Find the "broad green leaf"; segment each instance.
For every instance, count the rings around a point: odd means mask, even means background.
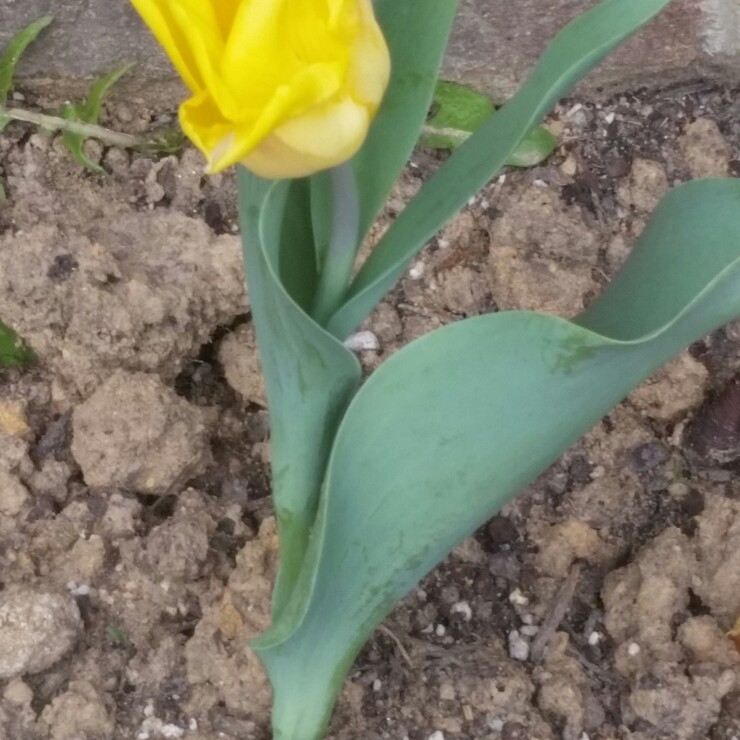
[[[415,198],[398,217],[373,251],[351,286],[346,303],[326,325],[336,337],[344,338],[359,324],[397,280],[420,249],[511,157],[526,135],[568,90],[622,41],[657,14],[670,0],[607,0],[567,25],[548,47],[520,92],[472,135],[425,184]]]
[[[18,367],[32,364],[36,361],[36,357],[32,350],[25,345],[15,332],[1,322],[0,323],[0,368]]]
[[[434,97],[433,114],[424,126],[419,144],[428,148],[454,150],[461,146],[496,111],[493,101],[485,95],[467,86],[452,82],[440,81],[437,85]],[[532,167],[544,161],[554,150],[557,144],[555,136],[544,127],[537,127],[534,131],[527,135],[507,161],[507,165],[518,167]]]
[[[4,106],[12,88],[17,65],[28,46],[37,39],[41,32],[53,22],[53,16],[48,15],[40,18],[27,26],[12,38],[0,58],[0,106]],[[10,120],[7,116],[0,115],[0,132],[4,129]]]
[[[490,98],[468,86],[448,81],[439,81],[436,85],[432,107],[432,114],[427,121],[420,142],[424,146],[440,149],[455,149],[460,145],[495,112],[495,106]],[[451,133],[446,133],[445,130],[457,132],[457,136]]]
[[[262,180],[239,168],[240,211],[247,281],[271,415],[272,485],[281,541],[280,570],[273,598],[273,614],[279,614],[299,573],[318,504],[318,498],[330,447],[338,421],[359,381],[360,367],[354,355],[308,317],[301,305],[309,301],[316,281],[315,257],[311,230],[308,221],[308,190],[306,181],[273,183]]]
[[[541,163],[551,155],[557,146],[557,138],[545,126],[539,126],[530,133],[525,138],[518,146],[511,157],[507,160],[507,164],[511,166],[525,168],[532,167]]]
[[[82,103],[67,103],[62,110],[62,116],[68,120],[98,125],[103,99],[114,84],[135,65],[129,63],[114,70],[95,82],[90,89],[87,97]],[[104,169],[89,159],[84,152],[84,144],[87,139],[84,135],[64,130],[62,137],[65,146],[81,166],[97,174],[104,174]]]
[[[507,312],[466,320],[435,331],[404,348],[383,364],[357,393],[338,430],[331,455],[315,531],[301,576],[288,606],[269,632],[253,644],[268,670],[274,690],[274,735],[284,740],[313,740],[320,737],[342,679],[363,643],[391,608],[441,559],[546,468],[640,382],[688,344],[740,314],[740,180],[696,181],[672,191],[655,213],[626,266],[595,306],[574,322],[531,312]]]

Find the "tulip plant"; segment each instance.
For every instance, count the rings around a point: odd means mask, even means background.
[[[458,147],[396,219],[361,266],[355,266],[358,250],[423,131],[457,4],[454,0],[132,0],[192,93],[179,112],[183,130],[205,154],[211,173],[237,164],[246,274],[268,395],[272,434],[273,493],[281,543],[271,629],[251,644],[263,662],[274,689],[273,738],[311,740],[323,737],[342,680],[364,642],[397,602],[458,543],[488,519],[637,385],[683,347],[740,314],[740,180],[696,181],[674,189],[656,211],[621,272],[586,311],[570,321],[534,312],[504,312],[461,321],[433,332],[397,352],[362,384],[359,362],[344,342],[398,279],[428,239],[495,175],[555,102],[612,49],[663,9],[669,0],[605,0],[559,32],[520,91]]]

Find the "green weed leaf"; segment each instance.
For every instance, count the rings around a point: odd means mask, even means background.
[[[146,142],[146,151],[154,155],[162,156],[177,155],[181,153],[187,142],[185,135],[179,128],[172,127],[156,131],[147,135]]]
[[[535,166],[541,163],[551,155],[557,146],[557,139],[553,133],[543,126],[539,126],[530,133],[525,138],[518,146],[507,162],[508,165],[516,167],[526,168]]]
[[[487,96],[467,86],[447,81],[439,81],[436,86],[432,108],[432,114],[429,118],[420,142],[424,146],[439,149],[455,149],[460,145],[496,111],[493,101]],[[448,133],[446,131],[457,132],[457,136],[453,133]]]
[[[467,86],[452,82],[440,81],[436,86],[431,116],[424,127],[420,141],[420,145],[434,149],[455,150],[469,139],[471,135],[495,113],[495,107],[492,100],[485,95]],[[525,138],[506,162],[507,165],[519,167],[531,167],[543,162],[554,150],[558,142],[552,133],[540,126]]]
[[[8,96],[12,88],[17,65],[29,45],[36,40],[42,31],[52,23],[54,17],[48,14],[31,23],[12,38],[0,58],[0,106],[4,106],[7,102]],[[4,129],[10,119],[0,114],[0,132]]]
[[[114,70],[95,82],[90,89],[87,97],[82,103],[67,103],[62,110],[62,116],[67,120],[93,124],[99,124],[102,103],[104,98],[109,91],[134,65],[129,63]],[[89,159],[84,152],[84,145],[87,138],[84,135],[64,130],[62,137],[64,144],[79,164],[90,171],[100,175],[104,173],[104,169]]]
[[[32,350],[25,345],[15,332],[1,322],[0,323],[0,368],[20,367],[30,365],[36,362],[36,357]]]

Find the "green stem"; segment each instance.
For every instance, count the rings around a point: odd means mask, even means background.
[[[332,200],[331,231],[327,254],[320,277],[312,313],[315,320],[322,325],[329,319],[340,305],[349,285],[354,264],[359,233],[359,200],[356,180],[352,165],[348,162],[330,170]]]
[[[64,131],[81,135],[90,138],[94,138],[110,145],[128,149],[139,149],[146,148],[146,142],[139,137],[114,131],[97,125],[76,121],[68,120],[58,116],[49,115],[16,108],[6,108],[0,105],[0,119],[4,118],[34,124],[50,131]]]

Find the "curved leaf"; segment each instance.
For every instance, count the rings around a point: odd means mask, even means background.
[[[275,738],[318,738],[342,679],[367,636],[400,598],[455,546],[540,473],[632,389],[684,346],[740,314],[740,180],[692,182],[671,192],[661,204],[624,269],[596,305],[574,322],[530,312],[506,312],[462,321],[429,334],[394,355],[374,373],[353,400],[338,431],[329,464],[316,530],[300,580],[282,619],[255,646],[265,664],[275,691]]]
[[[300,570],[315,514],[329,450],[339,420],[359,381],[360,367],[354,355],[307,316],[300,304],[309,301],[316,276],[311,230],[306,221],[308,208],[306,181],[272,183],[253,176],[243,168],[239,168],[239,203],[248,287],[271,415],[272,476],[273,494],[280,533],[280,569],[273,597],[273,613],[278,615],[291,590]]]
[[[456,151],[434,176],[427,181],[414,199],[398,217],[370,255],[350,288],[347,301],[327,324],[328,331],[343,339],[356,328],[401,275],[420,249],[511,157],[526,135],[567,91],[622,41],[657,14],[670,0],[606,0],[565,27],[550,44],[522,89]]]
[[[29,45],[35,41],[43,30],[53,22],[53,16],[47,15],[39,18],[31,23],[12,37],[0,58],[0,105],[5,105],[12,86],[17,65]]]
[[[94,124],[98,124],[100,116],[103,99],[114,84],[134,66],[132,62],[114,70],[98,80],[92,85],[85,100],[80,103],[66,103],[62,109],[62,116],[67,120]],[[97,174],[104,174],[106,170],[88,158],[84,151],[84,146],[87,136],[69,131],[63,131],[62,139],[65,146],[81,166]]]
[[[431,2],[388,0],[376,0],[375,12],[390,50],[392,62],[391,79],[380,109],[374,121],[363,147],[353,160],[362,211],[360,221],[360,239],[369,231],[418,141],[418,135],[426,119],[432,100],[443,56],[456,13],[458,0],[435,0]],[[409,39],[409,30],[413,30],[415,41]]]

